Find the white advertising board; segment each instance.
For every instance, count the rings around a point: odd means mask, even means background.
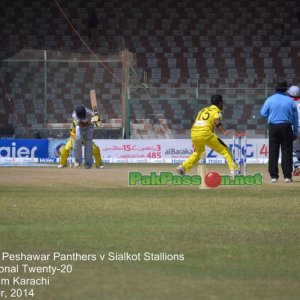
[[[93,140],[100,148],[102,157],[105,163],[172,163],[177,164],[182,162],[194,152],[192,145],[191,140],[187,139],[167,139],[163,140],[147,139],[141,139],[137,140]],[[268,159],[268,139],[247,139],[247,147],[242,146],[242,152],[247,154],[247,163],[267,163]],[[225,163],[224,158],[211,149],[207,148],[206,150],[207,154],[206,163]],[[233,142],[232,139],[224,139],[224,141],[232,151]],[[240,148],[236,140],[236,149]]]

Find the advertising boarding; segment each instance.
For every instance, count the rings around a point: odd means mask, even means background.
[[[123,140],[110,140],[101,139],[93,141],[101,148],[101,155],[104,163],[169,163],[178,164],[183,162],[186,158],[192,154],[194,150],[190,139],[167,139],[163,140],[155,139]],[[15,162],[19,161],[28,162],[41,162],[50,163],[59,161],[61,147],[66,144],[67,139],[2,139],[0,142],[0,162]],[[237,142],[235,145],[235,151],[241,151],[243,157],[245,154],[247,158],[247,163],[267,163],[268,159],[268,139],[248,139],[245,145],[240,146]],[[206,148],[206,163],[225,163],[224,158],[213,150]],[[223,139],[232,151],[233,149],[233,143],[232,139]]]
[[[47,160],[49,156],[48,151],[48,139],[0,139],[0,161],[3,163],[16,162],[20,161],[25,162],[38,162],[43,160]]]

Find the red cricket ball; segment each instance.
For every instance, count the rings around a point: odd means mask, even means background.
[[[213,188],[214,188],[220,185],[221,183],[221,177],[219,173],[215,172],[209,172],[205,177],[205,182],[208,187]]]

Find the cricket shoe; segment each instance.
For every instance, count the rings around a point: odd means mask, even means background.
[[[176,171],[177,169],[178,174],[183,175],[185,175],[185,171],[182,165],[178,165],[180,166],[177,166]]]
[[[295,169],[293,172],[293,176],[299,176],[300,174],[300,166],[299,166],[296,168]]]
[[[294,181],[290,178],[285,178],[284,181],[286,183],[290,183]]]
[[[80,168],[80,163],[79,162],[75,162],[74,164],[74,168]]]
[[[271,178],[270,182],[273,183],[275,183],[279,180],[276,178]]]
[[[60,169],[63,168],[67,167],[67,165],[64,165],[60,164],[56,167]]]
[[[229,177],[230,175],[230,179],[234,179],[236,175],[240,175],[239,171],[237,170],[231,170],[230,173]]]
[[[95,167],[98,169],[104,169],[104,166],[102,165],[98,166]]]

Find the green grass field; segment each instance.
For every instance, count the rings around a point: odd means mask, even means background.
[[[19,274],[0,272],[0,289],[9,300],[11,288],[34,289],[34,299],[48,300],[81,299],[171,300],[216,299],[229,300],[260,299],[281,300],[299,299],[300,281],[300,178],[289,184],[282,183],[270,184],[265,166],[249,166],[249,173],[263,172],[265,181],[259,186],[221,186],[215,189],[201,190],[196,186],[164,186],[156,187],[128,186],[128,171],[139,171],[147,175],[152,171],[174,171],[173,165],[109,165],[103,170],[83,170],[47,168],[0,168],[0,267],[26,264],[33,266],[54,266],[69,265],[72,269],[70,273],[58,272],[54,275],[23,272],[19,270]],[[184,257],[184,260],[155,260],[149,261],[109,260],[107,256],[111,253],[143,255],[149,253]],[[49,277],[50,286],[12,286],[14,276],[29,278]],[[50,254],[48,261],[15,261],[3,258],[4,251],[13,254]],[[65,254],[91,254],[98,258],[94,261],[53,261],[52,256],[56,251]],[[224,166],[209,166],[210,170],[225,172]],[[32,299],[31,295],[25,298],[24,291],[19,299]],[[104,260],[100,260],[100,255],[106,255]]]

